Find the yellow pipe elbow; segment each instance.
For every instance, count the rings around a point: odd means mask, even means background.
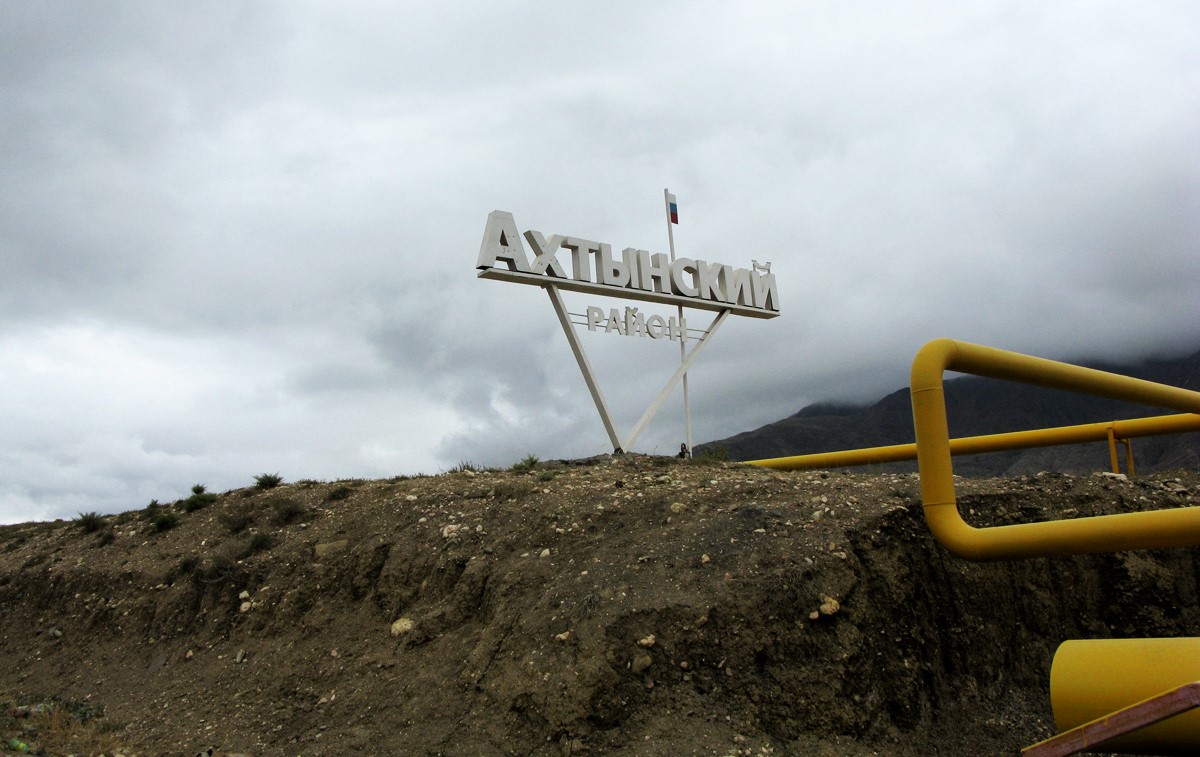
[[[910,390],[914,393],[921,391],[942,389],[944,372],[958,354],[958,343],[954,340],[946,338],[937,338],[923,345],[914,358],[910,375]]]
[[[923,509],[932,534],[953,554],[967,559],[986,560],[1072,554],[1089,552],[1186,546],[1200,543],[1200,508],[1134,513],[976,529],[965,522],[957,509],[943,383],[944,371],[953,370],[1171,408],[1193,414],[1200,412],[1200,393],[950,339],[936,339],[923,346],[914,358],[911,375],[911,396]],[[1197,420],[1182,416],[1175,418],[1149,419],[1151,425],[1188,426]],[[1051,441],[1054,430],[1039,432]]]
[[[937,541],[951,553],[962,558],[980,561],[989,559],[987,551],[984,547],[986,540],[981,534],[982,529],[971,526],[963,520],[955,502],[936,505],[924,505],[923,510],[927,525]]]

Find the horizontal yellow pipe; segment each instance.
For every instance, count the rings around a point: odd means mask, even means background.
[[[762,459],[747,461],[748,464],[780,470],[800,470],[876,464],[916,459],[916,444],[904,444],[775,458]]]
[[[1117,440],[1164,434],[1200,431],[1200,415],[1188,413],[1133,419],[950,439],[951,455],[966,455],[1000,451],[1101,441],[1108,440],[1108,431],[1111,427]],[[876,464],[917,459],[917,444],[894,445],[748,461],[748,464],[780,470],[798,470]]]
[[[1051,387],[1174,409],[1186,413],[1200,413],[1200,393],[1165,385],[949,339],[938,339],[925,344],[914,359],[910,378],[921,493],[926,519],[934,535],[952,554],[969,559],[988,560],[1139,549],[1190,546],[1200,543],[1200,508],[1194,507],[975,529],[963,521],[956,504],[942,375],[948,370]]]

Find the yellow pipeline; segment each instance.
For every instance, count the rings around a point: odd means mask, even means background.
[[[1132,438],[1200,430],[1200,415],[1188,413],[1153,417],[949,439],[951,455],[965,455],[1008,450],[1112,440],[1119,442]],[[748,464],[782,470],[800,470],[875,464],[917,459],[917,445],[913,443],[749,461]]]
[[[1106,716],[1184,684],[1200,680],[1200,638],[1075,640],[1064,642],[1055,653],[1050,676],[1051,702],[1057,729],[1062,732]],[[1195,709],[1099,746],[1105,752],[1166,755],[1195,755],[1200,727],[1200,709]]]
[[[912,364],[911,389],[921,493],[926,519],[936,538],[954,555],[973,560],[988,560],[1153,548],[1190,546],[1200,542],[1200,508],[1194,507],[975,529],[963,520],[956,504],[942,374],[949,370],[1079,392],[1200,414],[1200,393],[1175,387],[948,339],[933,340],[920,349]]]

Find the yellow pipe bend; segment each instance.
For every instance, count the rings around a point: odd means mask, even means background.
[[[943,372],[950,370],[1080,392],[1194,413],[1200,412],[1200,393],[1165,385],[949,339],[936,339],[923,346],[914,359],[911,374],[911,394],[922,500],[926,519],[933,534],[951,553],[967,559],[989,560],[1136,549],[1189,546],[1200,543],[1200,508],[1195,507],[985,528],[973,528],[962,519],[956,503],[943,384]]]

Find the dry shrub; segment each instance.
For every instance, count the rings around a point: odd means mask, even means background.
[[[86,702],[65,702],[55,699],[30,706],[3,706],[4,715],[0,719],[5,735],[24,732],[31,734],[23,739],[28,745],[30,753],[57,755],[76,754],[113,754],[119,752],[131,753],[129,744],[119,736],[124,725],[107,721]]]
[[[281,498],[276,500],[272,504],[272,521],[277,525],[281,526],[288,525],[304,517],[308,512],[307,508],[299,502],[290,498]]]

